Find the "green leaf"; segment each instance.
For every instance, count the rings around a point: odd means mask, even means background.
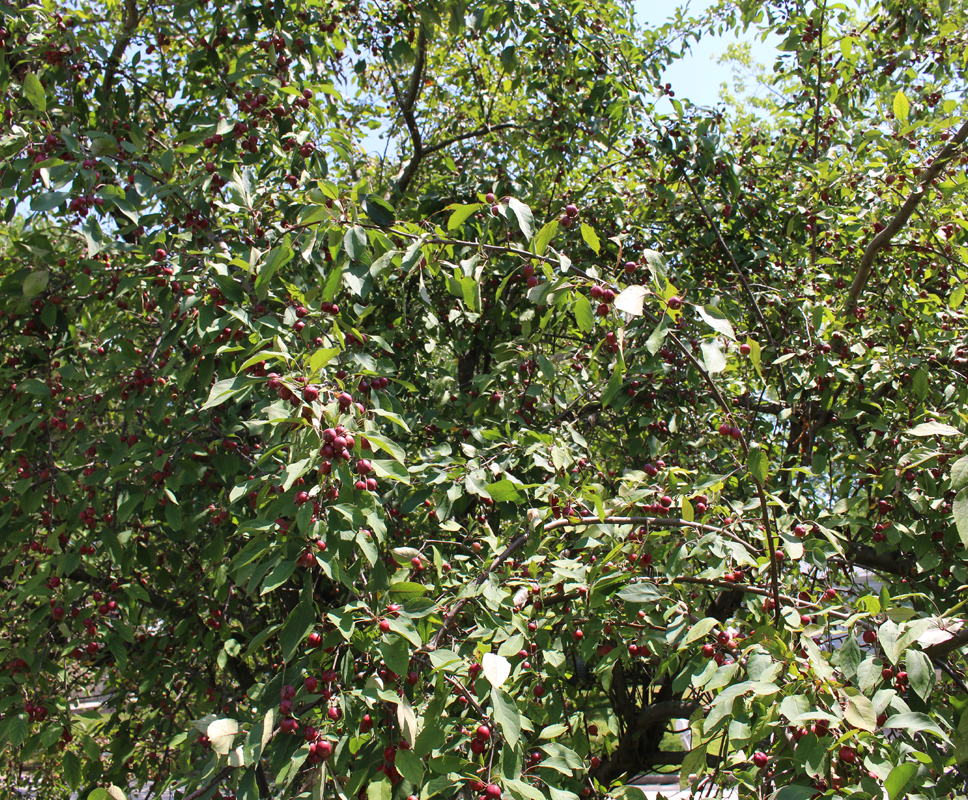
[[[466,221],[466,220],[483,207],[479,202],[474,204],[454,205],[447,207],[454,209],[451,214],[448,220],[448,230],[452,231],[461,227]]]
[[[557,723],[544,727],[541,731],[539,739],[556,739],[566,734],[569,729],[563,724]]]
[[[366,230],[360,226],[356,225],[349,228],[346,232],[343,239],[343,246],[350,259],[355,262],[360,260],[364,254],[366,249],[368,240]]]
[[[692,779],[691,776],[695,774],[701,774],[706,769],[706,745],[702,744],[690,750],[685,754],[679,774],[679,786],[681,790],[686,790],[689,786]]]
[[[594,229],[583,221],[580,228],[582,237],[586,243],[597,255],[600,254],[601,244],[598,236]]]
[[[50,388],[44,382],[34,378],[30,378],[18,384],[18,390],[31,394],[41,396],[50,396]]]
[[[712,328],[722,335],[733,341],[736,341],[736,336],[732,324],[719,308],[712,305],[695,306],[700,317]]]
[[[585,333],[590,332],[594,326],[594,318],[590,302],[585,295],[581,294],[576,300],[574,306],[574,311],[577,323],[580,330]]]
[[[70,751],[65,751],[62,757],[61,765],[65,781],[70,789],[75,789],[80,785],[82,778],[82,765],[78,756],[74,753]]]
[[[896,800],[900,797],[906,797],[908,793],[907,790],[919,772],[919,766],[914,763],[908,762],[897,765],[893,768],[884,783],[884,789],[888,794],[889,800]]]
[[[505,779],[504,783],[516,800],[548,800],[543,793],[525,781],[513,779]]]
[[[616,296],[614,303],[616,309],[632,316],[641,316],[644,312],[644,299],[648,292],[645,287],[637,285],[630,285]]]
[[[689,631],[683,639],[680,646],[682,646],[702,638],[708,634],[719,625],[718,620],[708,617],[697,622],[690,627]]]
[[[42,213],[49,212],[56,208],[66,201],[71,196],[69,192],[64,191],[62,192],[49,192],[36,195],[31,199],[30,206],[31,210]]]
[[[315,351],[310,357],[309,362],[311,374],[318,374],[322,368],[342,351],[338,348],[323,348]]]
[[[895,118],[901,121],[905,121],[909,115],[910,105],[908,100],[903,91],[898,91],[893,100],[892,107]]]
[[[918,696],[925,700],[930,696],[936,679],[935,669],[929,657],[923,651],[910,649],[905,652],[905,664],[910,686]]]
[[[333,266],[327,274],[323,285],[320,300],[327,302],[331,302],[336,296],[342,283],[342,270],[337,266]]]
[[[494,713],[494,718],[500,728],[505,739],[511,747],[515,747],[520,739],[521,729],[521,716],[513,699],[498,687],[491,687],[491,700]]]
[[[621,360],[617,360],[606,387],[601,396],[601,402],[603,406],[608,406],[611,402],[619,393],[622,387],[624,379],[624,369]]]
[[[42,293],[48,285],[50,276],[48,270],[35,270],[30,273],[24,281],[23,288],[23,294],[26,299],[30,299]]]
[[[396,753],[394,764],[406,780],[410,781],[413,785],[418,785],[422,779],[424,771],[421,760],[415,753],[410,750],[405,750],[399,749]]]
[[[951,491],[958,492],[962,489],[968,486],[968,456],[964,456],[952,465],[950,475],[950,487]]]
[[[487,485],[488,494],[496,502],[512,502],[519,504],[526,501],[527,498],[519,491],[519,485],[507,479],[504,479]]]
[[[220,405],[237,394],[247,385],[248,381],[243,378],[228,378],[217,382],[212,386],[207,399],[201,410],[203,410]]]
[[[19,748],[26,739],[29,730],[26,715],[24,714],[16,714],[11,717],[8,726],[8,731],[7,736],[12,747]]]
[[[662,318],[646,342],[646,346],[649,352],[654,356],[662,348],[666,333],[668,329],[665,319]]]
[[[301,600],[290,614],[279,634],[279,639],[285,663],[291,661],[303,639],[309,634],[317,622],[316,612],[312,604]]]
[[[656,251],[650,249],[646,249],[641,256],[645,261],[655,283],[660,287],[664,286],[668,276],[668,268],[664,258],[661,254]]]
[[[966,288],[964,284],[958,284],[952,291],[949,297],[948,304],[952,310],[957,310],[964,302],[966,294]]]
[[[411,481],[408,469],[405,465],[398,461],[382,460],[372,459],[371,463],[374,472],[378,477],[385,478],[392,478],[409,485]]]
[[[845,713],[845,719],[852,725],[858,728],[872,732],[876,730],[876,712],[871,700],[855,689],[849,688],[844,690],[848,697],[848,703]],[[849,641],[854,637],[848,637]]]
[[[372,447],[376,447],[384,451],[396,460],[402,463],[406,461],[406,452],[396,443],[376,434],[371,431],[368,431],[363,434]]]
[[[898,643],[900,638],[900,631],[896,623],[890,620],[886,620],[877,630],[877,636],[885,655],[892,664],[897,664],[900,655]]]
[[[367,800],[391,800],[392,796],[392,785],[389,779],[385,778],[379,781],[374,781],[369,784],[367,788]]]
[[[582,759],[571,749],[559,743],[549,743],[540,746],[540,750],[544,751],[548,756],[539,765],[554,769],[566,775],[572,775],[574,770],[583,770],[584,766]]]
[[[719,343],[714,340],[706,340],[701,343],[700,347],[703,359],[707,372],[712,375],[722,372],[726,367],[727,363],[725,355]]]
[[[651,583],[643,581],[628,585],[623,588],[615,595],[620,599],[630,602],[647,603],[656,601],[661,595],[655,586]]]
[[[959,490],[952,504],[952,513],[960,539],[964,546],[968,548],[968,487]]]
[[[400,616],[389,620],[390,628],[401,636],[406,639],[417,648],[422,647],[422,640],[414,625],[413,621],[409,618]]]
[[[90,214],[85,220],[81,227],[81,232],[85,239],[88,257],[92,257],[100,252],[103,242],[103,234],[95,216]]]
[[[962,432],[952,426],[938,422],[927,422],[918,425],[907,431],[907,435],[919,437],[936,436],[962,436]]]
[[[213,751],[222,755],[227,755],[232,748],[233,741],[240,729],[237,721],[230,718],[223,718],[212,721],[206,728],[206,735],[210,738]]]
[[[266,297],[270,283],[276,272],[293,258],[295,252],[289,245],[289,238],[287,234],[282,245],[271,250],[264,264],[259,267],[258,274],[254,286],[257,295],[262,299]]]
[[[363,199],[361,204],[364,212],[370,220],[380,227],[388,227],[393,224],[396,219],[396,213],[394,208],[386,201],[382,198],[376,195],[368,194]]]
[[[513,215],[521,232],[525,239],[530,241],[534,234],[534,224],[532,212],[528,206],[513,196],[508,199],[508,209]]]
[[[863,655],[858,644],[855,636],[847,636],[845,642],[837,652],[840,667],[847,679],[852,680],[857,673],[857,669],[863,659]]]
[[[922,731],[931,733],[948,743],[949,739],[942,729],[928,716],[922,713],[907,712],[891,716],[881,728],[886,729],[896,729],[905,730],[913,734]]]
[[[559,223],[559,219],[555,218],[545,224],[540,230],[536,238],[534,252],[538,255],[543,255],[546,251],[548,246],[556,234]]]
[[[769,462],[766,453],[756,443],[750,447],[747,462],[747,467],[749,471],[761,484],[765,484],[768,480],[769,474]]]
[[[771,796],[771,800],[809,800],[817,794],[815,787],[798,785],[793,784],[781,788]]]
[[[39,79],[32,73],[27,73],[23,80],[23,92],[24,96],[37,111],[44,112],[47,110],[47,97],[44,89]]]

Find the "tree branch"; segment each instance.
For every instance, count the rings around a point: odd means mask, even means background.
[[[114,120],[112,95],[114,82],[124,53],[137,25],[140,21],[137,4],[137,0],[124,0],[124,9],[120,33],[108,58],[105,68],[105,73],[101,91],[105,108],[109,120]]]
[[[514,123],[507,122],[492,126],[485,124],[472,131],[457,135],[434,144],[423,149],[424,156],[437,152],[455,143],[480,136],[484,136],[494,132],[509,129],[525,129],[524,126]]]
[[[874,261],[878,254],[904,226],[926,195],[932,183],[943,171],[956,154],[960,146],[968,137],[968,122],[966,121],[958,131],[923,172],[920,182],[885,228],[875,235],[865,250],[859,267],[849,291],[844,310],[845,314],[853,311],[870,278]]]
[[[942,642],[929,646],[924,649],[925,654],[933,660],[941,659],[953,652],[963,647],[968,646],[968,626],[950,638]]]
[[[419,165],[425,154],[420,131],[413,110],[414,106],[419,95],[419,90],[422,83],[426,61],[427,39],[423,28],[421,26],[417,42],[417,55],[406,96],[402,98],[395,83],[391,81],[399,106],[410,136],[413,153],[411,158],[403,169],[397,183],[397,191],[400,195],[405,193]]]

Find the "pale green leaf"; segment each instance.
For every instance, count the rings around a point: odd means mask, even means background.
[[[23,80],[23,92],[24,96],[37,111],[44,112],[47,110],[47,97],[44,89],[40,81],[36,75],[28,72]]]
[[[898,91],[895,95],[892,105],[894,116],[901,121],[905,121],[909,115],[910,107],[909,101],[903,91]]]

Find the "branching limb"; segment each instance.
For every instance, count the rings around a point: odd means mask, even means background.
[[[853,311],[870,278],[874,262],[879,252],[887,246],[898,232],[902,229],[930,189],[933,181],[941,175],[947,166],[957,154],[961,146],[968,138],[968,122],[965,122],[922,173],[921,180],[895,215],[887,224],[870,242],[864,252],[860,265],[850,288],[844,310],[847,313]]]

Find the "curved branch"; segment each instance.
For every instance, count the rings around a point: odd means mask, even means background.
[[[401,97],[400,93],[395,84],[391,82],[403,117],[410,135],[413,154],[401,173],[397,183],[397,191],[400,195],[405,193],[425,153],[420,132],[413,109],[419,94],[419,90],[422,83],[426,61],[427,41],[423,27],[421,27],[417,42],[417,55],[409,86],[405,97]]]
[[[954,157],[962,144],[968,137],[968,123],[966,121],[923,172],[920,182],[885,228],[875,235],[865,250],[860,265],[850,288],[844,310],[847,314],[854,309],[870,278],[874,261],[878,254],[893,238],[907,222],[927,193],[933,181],[939,176]]]
[[[140,20],[137,4],[137,0],[124,0],[124,9],[120,33],[108,58],[101,90],[105,107],[109,120],[113,119],[113,105],[112,94],[115,78],[125,50]]]

